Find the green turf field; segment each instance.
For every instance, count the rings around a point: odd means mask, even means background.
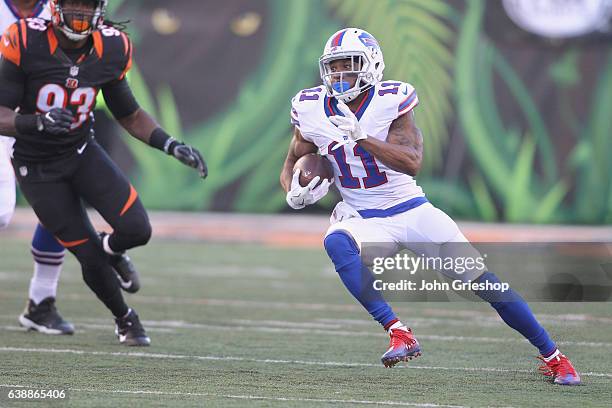
[[[469,303],[395,303],[400,318],[412,326],[422,345],[425,354],[407,366],[385,370],[378,360],[388,345],[386,335],[349,297],[322,250],[296,250],[234,245],[217,245],[155,240],[147,247],[130,253],[141,271],[143,288],[139,294],[128,296],[128,303],[138,311],[153,341],[150,348],[130,349],[117,344],[110,315],[83,284],[77,264],[70,254],[61,279],[58,306],[63,315],[77,325],[75,336],[53,337],[22,331],[15,320],[25,304],[31,266],[28,243],[2,236],[0,240],[0,362],[0,406],[44,406],[48,404],[11,403],[5,398],[9,386],[69,390],[70,401],[52,406],[120,406],[138,407],[261,406],[269,407],[382,405],[386,406],[601,407],[612,405],[612,304],[532,304],[541,320],[582,374],[583,387],[561,387],[552,385],[537,373],[536,351],[495,317],[488,305]]]

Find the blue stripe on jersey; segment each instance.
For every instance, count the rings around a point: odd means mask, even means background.
[[[327,117],[330,117],[336,114],[336,113],[333,108],[332,102],[336,101],[335,100],[335,99],[330,98],[326,95],[324,99],[324,110]]]
[[[417,197],[410,200],[396,205],[386,209],[370,209],[362,210],[358,211],[362,218],[366,219],[371,218],[381,218],[390,217],[407,211],[418,207],[423,204],[427,203],[428,201],[426,197]]]
[[[324,110],[327,117],[335,115],[344,116],[339,110],[337,106],[338,102],[336,98],[331,98],[325,95],[324,102]],[[370,104],[374,96],[375,92],[373,87],[367,91],[368,93],[360,105],[355,113],[355,115],[359,121],[363,115]]]
[[[368,90],[368,94],[367,95],[355,113],[355,116],[359,119],[357,120],[361,119],[367,108],[370,104],[374,96],[375,91],[373,87]]]
[[[400,112],[406,108],[413,102],[417,96],[416,91],[412,91],[414,92],[405,100],[399,105],[398,110]]]

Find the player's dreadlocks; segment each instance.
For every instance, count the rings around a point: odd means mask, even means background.
[[[111,20],[105,19],[104,22],[105,25],[112,27],[124,32],[129,35],[126,31],[128,27],[128,24],[132,23],[131,22],[131,20],[127,20],[119,21],[116,22]]]

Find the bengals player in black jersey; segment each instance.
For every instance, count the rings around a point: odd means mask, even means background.
[[[21,20],[9,27],[0,41],[2,60],[0,68],[0,134],[16,137],[13,165],[22,192],[41,222],[80,262],[85,282],[116,318],[116,333],[123,345],[148,346],[150,341],[135,312],[126,305],[108,258],[148,242],[152,233],[149,219],[135,189],[94,139],[93,116],[97,94],[101,91],[108,107],[120,124],[134,137],[174,157],[184,164],[197,170],[201,177],[207,177],[207,169],[201,154],[194,148],[172,138],[138,105],[126,80],[126,75],[132,64],[133,47],[128,36],[117,28],[103,24],[107,0],[51,0],[52,22],[34,18]],[[113,234],[99,236],[93,228],[81,201],[89,203],[113,227]]]

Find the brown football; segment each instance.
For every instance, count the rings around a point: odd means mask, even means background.
[[[316,153],[310,153],[299,158],[295,164],[293,169],[294,171],[299,168],[301,170],[299,180],[301,186],[304,187],[316,176],[320,176],[321,179],[317,185],[325,178],[331,181],[334,175],[331,163],[324,157]]]

